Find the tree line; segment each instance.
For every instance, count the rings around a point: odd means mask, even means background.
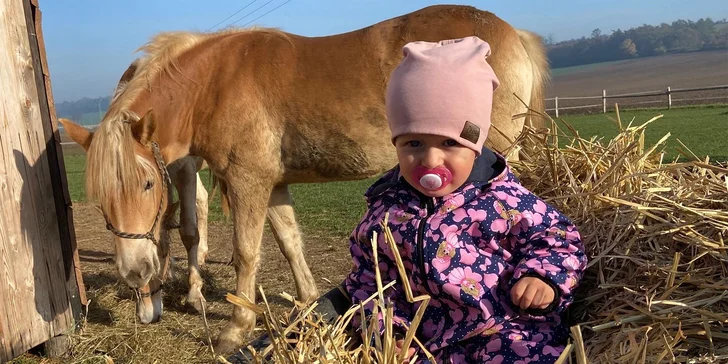
[[[84,125],[94,125],[99,123],[100,117],[109,107],[111,97],[88,98],[87,97],[74,101],[65,101],[60,103],[56,103],[55,106],[58,117],[68,118]]]
[[[728,23],[725,19],[715,22],[710,17],[696,21],[686,20],[677,20],[670,24],[664,23],[656,26],[650,25],[644,25],[624,31],[619,29],[606,36],[600,29],[593,30],[591,36],[559,42],[553,42],[553,36],[544,36],[544,42],[547,46],[548,56],[552,68],[556,68],[642,57],[657,56],[666,54],[721,49],[728,49]]]

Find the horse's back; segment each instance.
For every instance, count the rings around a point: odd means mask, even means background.
[[[237,102],[238,113],[222,109],[221,123],[240,123],[239,115],[250,115],[250,105],[259,106],[259,115],[264,115],[270,132],[280,136],[280,143],[269,144],[283,167],[283,181],[287,183],[355,179],[368,177],[392,167],[396,161],[387,126],[384,96],[389,75],[402,58],[402,46],[411,41],[436,41],[476,35],[491,44],[492,54],[487,58],[502,83],[494,95],[492,123],[501,133],[491,131],[489,139],[499,150],[508,143],[498,139],[501,135],[516,136],[523,125],[511,122],[511,116],[526,111],[513,93],[529,101],[533,84],[532,64],[516,30],[492,13],[467,6],[440,5],[426,8],[347,33],[322,37],[307,37],[269,30],[244,32],[217,39],[216,71],[225,75],[216,75],[220,82],[214,102],[243,96],[246,101]],[[249,126],[241,125],[239,130],[250,132]],[[230,125],[223,128],[210,128],[230,130]]]

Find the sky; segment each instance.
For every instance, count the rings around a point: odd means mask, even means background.
[[[420,0],[132,0],[39,0],[43,15],[42,24],[55,102],[72,101],[85,97],[96,98],[110,95],[119,78],[131,62],[140,55],[136,50],[158,32],[182,30],[195,31],[219,30],[229,25],[274,27],[304,36],[319,36],[336,34],[358,29],[441,2]],[[593,29],[598,28],[606,35],[617,29],[623,30],[645,24],[655,25],[680,19],[696,20],[707,16],[716,20],[728,18],[728,7],[723,0],[594,0],[526,1],[520,0],[492,1],[465,1],[457,4],[474,6],[482,10],[490,11],[515,27],[529,30],[544,36],[552,35],[556,42],[590,35]]]

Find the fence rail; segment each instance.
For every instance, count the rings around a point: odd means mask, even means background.
[[[728,90],[728,85],[713,85],[715,86],[680,88],[675,88],[667,87],[666,90],[656,90],[639,92],[608,95],[606,90],[602,90],[602,95],[590,96],[586,96],[554,97],[545,99],[546,102],[553,101],[553,108],[546,108],[546,112],[553,111],[556,117],[559,117],[559,111],[582,109],[591,109],[601,107],[603,113],[607,113],[607,100],[614,99],[628,99],[665,96],[665,99],[633,102],[629,103],[632,105],[663,104],[669,109],[673,107],[673,102],[699,102],[711,100],[724,100],[728,103],[728,91],[725,95],[717,96],[711,96],[691,98],[673,98],[673,94],[680,93],[702,91]],[[597,100],[601,98],[602,104],[594,104],[574,105],[564,106],[563,101]],[[562,101],[562,107],[558,104]]]

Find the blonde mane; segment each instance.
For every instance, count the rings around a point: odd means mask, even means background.
[[[129,110],[139,95],[150,87],[152,81],[163,72],[171,75],[176,71],[180,71],[177,61],[180,55],[205,41],[243,32],[255,30],[276,33],[288,39],[287,34],[275,29],[264,29],[249,28],[245,29],[231,29],[213,33],[179,32],[166,32],[156,35],[146,44],[137,50],[146,53],[135,61],[137,68],[132,79],[117,86],[108,110],[95,132],[87,154],[86,179],[87,198],[104,206],[123,198],[133,203],[136,199],[134,192],[148,179],[158,173],[155,167],[136,155],[134,149],[135,142],[131,130],[131,125],[140,119],[140,115]]]

